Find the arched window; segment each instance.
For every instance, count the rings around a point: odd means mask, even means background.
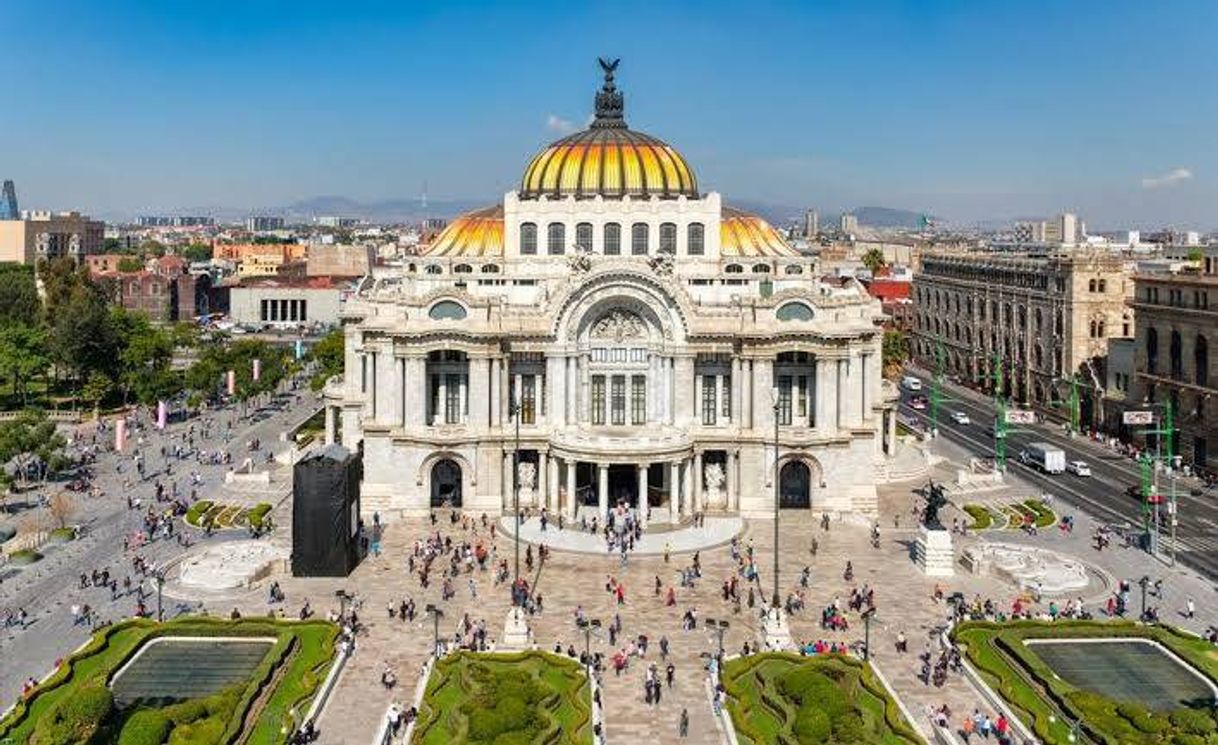
[[[725,273],[732,274],[738,274],[743,272],[742,266],[735,264],[730,264],[725,267]]]
[[[770,266],[766,264],[757,264],[752,267],[752,272],[755,274],[764,274],[770,272]]]
[[[499,267],[494,264],[486,264],[481,267],[481,272],[485,274],[495,273],[499,273]]]
[[[1206,337],[1198,333],[1195,341],[1194,348],[1194,382],[1198,385],[1208,387],[1208,343]]]
[[[1092,293],[1097,292],[1097,283],[1095,279],[1090,279],[1088,285],[1088,291]]]
[[[581,222],[576,225],[576,233],[575,246],[582,251],[591,251],[593,244],[593,227],[591,223]]]
[[[619,255],[621,252],[621,226],[617,223],[607,223],[604,227],[604,240],[603,253],[606,255]]]
[[[1092,319],[1089,325],[1089,334],[1090,338],[1097,338],[1097,324],[1096,320]]]
[[[537,254],[537,227],[535,223],[528,222],[521,224],[520,241],[520,253],[523,255],[533,255]]]
[[[664,223],[660,224],[658,253],[676,254],[677,234],[677,226],[673,223]]]
[[[1106,337],[1106,322],[1101,319],[1098,323],[1098,333],[1097,338],[1102,338]]]
[[[649,227],[647,223],[634,223],[632,226],[632,232],[631,253],[634,255],[648,255]]]
[[[1098,279],[1098,293],[1106,293],[1106,279]]]
[[[1169,355],[1170,373],[1173,378],[1178,379],[1182,377],[1183,373],[1182,348],[1182,340],[1179,332],[1174,329],[1171,333],[1169,345]]]
[[[560,255],[565,253],[565,224],[558,222],[553,222],[548,225],[547,232],[547,252],[551,255]]]
[[[777,319],[781,321],[809,321],[813,319],[813,311],[808,305],[798,302],[788,302],[779,307],[776,313]]]
[[[1156,374],[1157,362],[1159,350],[1157,329],[1153,327],[1148,327],[1146,337],[1146,348],[1147,370],[1150,374]]]
[[[1040,308],[1035,308],[1034,315],[1035,331],[1039,333],[1042,329],[1043,323],[1043,316],[1042,312]]]
[[[454,301],[448,300],[444,300],[434,304],[428,311],[429,317],[434,320],[462,320],[466,318],[467,312],[465,308],[460,304]]]
[[[459,274],[467,274],[472,273],[472,267],[467,264],[460,264],[454,267],[453,272]]]
[[[441,266],[434,264],[428,265],[425,269],[425,274],[436,275],[441,274],[443,270]]]
[[[803,269],[801,266],[792,264],[785,267],[784,273],[788,275],[798,275],[803,273]]]
[[[691,223],[687,229],[687,253],[690,255],[703,255],[705,250],[704,245],[704,227],[702,223]]]

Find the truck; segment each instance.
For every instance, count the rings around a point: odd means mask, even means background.
[[[1048,474],[1062,474],[1066,468],[1066,461],[1065,452],[1060,448],[1045,442],[1031,442],[1019,454],[1019,461],[1025,465],[1037,468]]]

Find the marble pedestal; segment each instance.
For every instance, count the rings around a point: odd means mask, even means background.
[[[762,630],[763,641],[766,649],[771,651],[788,650],[794,648],[789,627],[786,620],[785,615],[781,608],[770,608],[763,619]]]
[[[924,525],[920,529],[914,548],[914,559],[916,564],[928,576],[954,576],[954,555],[952,545],[951,533],[944,529],[931,529]]]
[[[530,649],[532,645],[531,633],[526,619],[527,615],[522,608],[513,607],[508,613],[505,623],[504,633],[497,648],[510,651]]]

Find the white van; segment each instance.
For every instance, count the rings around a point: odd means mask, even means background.
[[[901,387],[908,392],[920,392],[922,389],[922,382],[916,377],[907,375],[902,378]]]

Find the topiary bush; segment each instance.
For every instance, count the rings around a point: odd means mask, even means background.
[[[127,718],[119,734],[117,745],[163,745],[173,728],[173,724],[163,711],[159,709],[139,709]]]
[[[114,708],[113,696],[108,688],[101,684],[93,684],[80,687],[74,697],[62,699],[39,720],[29,741],[29,745],[84,745],[93,737]]]
[[[272,505],[265,503],[260,503],[247,512],[247,519],[250,526],[259,530],[263,528],[266,517],[272,511]]]

